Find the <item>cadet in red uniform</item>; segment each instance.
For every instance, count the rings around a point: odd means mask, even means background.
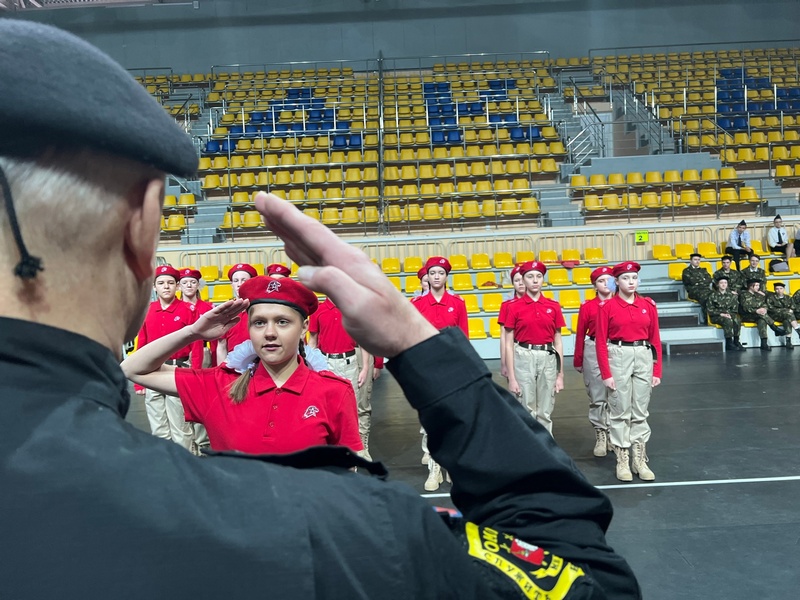
[[[170,265],[163,265],[156,268],[154,286],[158,298],[150,304],[147,315],[138,335],[138,352],[142,351],[147,345],[168,335],[191,325],[195,322],[196,316],[189,305],[177,298],[177,283],[180,277],[179,272]],[[191,451],[194,435],[193,427],[184,420],[184,409],[176,393],[164,393],[143,384],[146,389],[145,407],[152,434],[157,437],[171,440]],[[177,366],[188,366],[192,349],[202,358],[202,344],[191,344],[187,342],[174,347],[170,353],[164,357],[166,364]]]
[[[239,290],[240,299],[227,302],[206,313],[191,327],[164,338],[137,357],[132,356],[123,363],[124,372],[133,380],[168,393],[179,393],[183,400],[187,419],[205,424],[213,450],[233,450],[257,454],[278,454],[295,452],[315,445],[343,445],[358,453],[363,449],[358,433],[355,396],[349,382],[329,372],[315,372],[307,367],[300,351],[308,325],[308,316],[317,309],[318,302],[314,293],[301,284],[290,279],[277,280],[266,276],[257,276],[245,282]],[[200,370],[178,369],[162,364],[162,359],[176,348],[200,339],[215,339],[235,323],[242,309],[249,309],[242,317],[249,323],[250,338],[258,357],[255,364],[241,375],[226,366]]]
[[[328,297],[309,318],[309,346],[320,350],[327,360],[329,370],[350,382],[353,388],[357,401],[359,432],[364,447],[363,456],[371,461],[368,449],[368,444],[372,411],[368,392],[373,375],[374,369],[372,356],[360,347],[345,330],[342,324],[342,313],[329,297]]]
[[[520,270],[520,266],[518,265],[510,270],[510,277],[514,290],[511,297],[502,302],[500,308],[497,321],[501,328],[500,348],[501,372],[502,376],[508,378],[508,368],[505,356],[507,331],[503,325],[507,317],[507,313],[510,303],[524,296],[526,292],[525,282]]]
[[[651,481],[656,478],[647,464],[646,443],[649,439],[651,431],[647,421],[651,389],[661,383],[662,354],[656,305],[652,299],[637,295],[639,264],[631,261],[616,265],[612,272],[619,291],[608,301],[600,302],[596,328],[598,364],[604,384],[609,390],[609,435],[617,457],[616,476],[620,481],[632,481],[631,468],[642,480]],[[633,462],[629,465],[631,446],[633,450]]]
[[[225,361],[229,352],[233,351],[236,346],[249,339],[248,327],[246,319],[241,319],[237,324],[225,333],[225,335],[218,340],[217,351],[217,364],[223,364]],[[239,263],[230,268],[227,275],[231,282],[234,298],[238,298],[241,285],[246,281],[253,277],[257,277],[257,271],[252,265],[244,263]]]
[[[596,346],[596,322],[600,302],[609,300],[613,293],[613,282],[612,269],[608,267],[599,267],[592,272],[590,277],[596,293],[596,297],[586,301],[580,306],[577,322],[573,363],[574,368],[582,374],[586,389],[590,399],[589,412],[589,419],[596,432],[596,442],[592,453],[597,457],[605,457],[611,446],[608,437],[608,409],[607,392],[598,366]]]
[[[202,275],[198,269],[183,268],[179,272],[180,279],[178,283],[181,293],[181,299],[193,310],[195,320],[201,315],[213,309],[213,304],[203,300],[199,297],[200,283]],[[191,352],[191,365],[194,369],[210,367],[216,365],[216,357],[217,339],[202,344],[202,353],[197,351]],[[208,447],[210,443],[204,426],[198,423],[192,424],[194,436],[194,441],[197,447],[196,452]]]
[[[417,276],[420,281],[420,289],[414,292],[414,297],[418,296],[423,295],[429,292],[430,287],[429,283],[429,279],[425,267],[423,266],[418,270]]]
[[[439,256],[434,256],[429,258],[423,268],[429,284],[429,291],[412,299],[412,303],[427,320],[439,330],[451,327],[459,327],[467,338],[469,337],[467,314],[464,300],[447,290],[447,277],[452,268],[450,262],[446,258]],[[421,427],[422,438],[423,464],[428,456],[429,475],[424,485],[426,491],[436,491],[443,480],[443,476],[439,465],[429,457],[427,445],[427,435]]]
[[[526,295],[510,305],[503,327],[508,330],[505,355],[508,363],[509,391],[515,394],[530,413],[552,434],[552,413],[555,401],[555,394],[563,390],[563,353],[561,330],[565,323],[560,305],[554,300],[544,297],[541,291],[547,269],[540,261],[529,261],[520,266],[520,272],[523,276],[526,286]]]
[[[291,272],[289,268],[284,265],[280,263],[274,263],[267,266],[266,273],[269,276],[275,278],[285,278],[290,276]]]

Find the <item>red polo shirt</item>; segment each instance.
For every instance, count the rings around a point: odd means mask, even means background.
[[[247,311],[243,311],[240,315],[240,321],[235,325],[220,339],[224,339],[227,344],[227,352],[230,353],[236,346],[245,341],[250,340],[249,329],[249,319]]]
[[[200,316],[213,309],[213,304],[198,298],[195,303],[186,302],[195,314],[195,320]],[[211,359],[211,365],[216,366],[216,358],[217,340],[212,340],[207,343],[210,349]],[[202,354],[199,360],[197,360],[194,353],[192,356],[192,367],[197,369],[202,368]]]
[[[497,320],[499,325],[503,326],[506,320],[508,315],[508,311],[511,304],[520,299],[515,297],[510,299],[509,299],[502,302],[499,310],[499,314]]]
[[[357,344],[346,331],[342,323],[342,316],[341,312],[330,299],[326,299],[309,318],[309,332],[318,334],[318,346],[321,352],[328,354],[339,354],[349,352],[356,348]]]
[[[206,427],[213,450],[233,450],[254,454],[280,454],[296,452],[317,445],[343,445],[355,451],[364,449],[359,435],[356,399],[350,382],[326,371],[317,373],[307,367],[298,356],[298,368],[280,388],[276,387],[263,365],[259,365],[251,380],[246,398],[240,404],[234,404],[228,395],[228,388],[240,375],[222,366],[211,369],[177,369],[175,377],[178,394],[183,404],[186,420],[201,423]]]
[[[565,324],[560,305],[555,301],[540,294],[538,300],[535,300],[528,294],[510,305],[503,327],[514,330],[514,341],[522,343],[541,345],[553,342],[556,335]]]
[[[620,340],[628,342],[647,340],[656,348],[657,360],[654,365],[653,375],[660,378],[662,371],[662,353],[658,323],[658,316],[655,303],[652,299],[635,294],[633,303],[628,303],[617,295],[607,301],[598,303],[599,308],[596,325],[597,351],[598,361],[602,377],[606,379],[612,376],[608,360],[608,349],[605,340]]]
[[[412,299],[412,303],[427,320],[439,330],[449,327],[460,327],[468,338],[469,334],[466,306],[462,298],[446,290],[439,302],[430,291],[425,294]]]
[[[585,336],[596,337],[596,322],[599,309],[599,298],[596,297],[581,304],[579,311],[576,330],[575,347],[573,359],[573,365],[577,368],[583,366],[583,356],[585,341]]]
[[[160,300],[156,300],[150,304],[146,317],[138,335],[138,347],[140,348],[152,341],[158,339],[192,324],[196,319],[196,314],[188,304],[176,298],[168,307],[162,309]],[[180,349],[170,356],[170,359],[184,360],[188,358],[192,347],[188,346]],[[201,349],[203,344],[198,343]]]

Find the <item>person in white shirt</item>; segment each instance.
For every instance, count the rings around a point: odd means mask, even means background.
[[[725,253],[731,255],[738,271],[740,269],[740,261],[743,256],[750,256],[752,252],[751,240],[746,223],[743,219],[732,232],[729,237],[728,245],[725,250]]]
[[[769,230],[767,239],[770,250],[775,253],[783,254],[788,259],[795,256],[795,249],[793,245],[789,243],[789,238],[787,230],[783,225],[782,219],[780,215],[776,215],[773,221],[773,227]]]

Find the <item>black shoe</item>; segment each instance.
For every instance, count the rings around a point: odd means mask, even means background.
[[[792,342],[791,337],[786,337],[786,339],[785,348],[788,350],[793,350],[794,348],[794,346]]]
[[[725,348],[726,352],[736,350],[736,347],[731,338],[725,338]]]
[[[786,335],[786,331],[783,327],[779,326],[777,326],[773,324],[774,325],[769,325],[772,330],[775,334],[777,336],[784,336]]]
[[[746,351],[746,348],[742,345],[738,336],[737,336],[733,338],[733,340],[734,346],[736,350],[741,351]]]
[[[761,344],[760,349],[763,351],[771,351],[771,347],[770,347],[766,338],[765,338],[761,340]]]

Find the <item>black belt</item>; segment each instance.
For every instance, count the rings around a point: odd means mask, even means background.
[[[185,366],[188,362],[189,358],[187,356],[186,358],[176,359],[171,359],[167,360],[164,364],[168,365],[177,366]]]
[[[327,358],[334,359],[344,359],[349,358],[355,356],[356,351],[354,350],[343,353],[331,354],[323,353]]]
[[[609,343],[620,346],[637,347],[643,346],[649,348],[651,346],[648,340],[625,341],[621,340],[609,340]]]
[[[556,351],[551,343],[543,344],[539,345],[533,344],[529,344],[515,341],[515,343],[521,347],[531,350],[535,350],[546,351],[552,353]]]

